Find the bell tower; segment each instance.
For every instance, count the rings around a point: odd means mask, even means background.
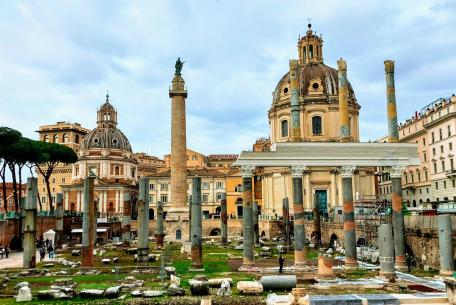
[[[109,103],[109,94],[106,94],[106,100],[104,104],[98,109],[97,114],[97,123],[98,127],[105,128],[115,128],[117,124],[117,112],[113,106]]]
[[[299,37],[298,42],[299,63],[302,65],[305,64],[323,64],[323,40],[321,34],[319,37],[311,28],[310,22],[308,25],[308,29],[305,36]]]

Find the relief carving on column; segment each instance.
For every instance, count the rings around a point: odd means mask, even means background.
[[[341,169],[341,174],[342,178],[351,178],[356,169],[356,166],[349,165],[351,166],[342,166]]]
[[[386,169],[386,170],[390,175],[391,178],[401,178],[402,176],[403,170],[404,172],[404,167],[400,166],[393,166],[391,167]]]
[[[307,167],[305,166],[292,166],[291,169],[291,174],[292,178],[299,178],[303,176],[303,174],[307,169]]]
[[[253,175],[254,169],[255,171],[255,166],[242,166],[240,170],[241,172],[242,178],[251,178]]]

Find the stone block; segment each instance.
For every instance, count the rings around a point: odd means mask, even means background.
[[[165,291],[146,290],[145,292],[144,290],[142,294],[144,298],[148,298],[157,297],[161,296],[165,294]]]
[[[79,292],[79,297],[82,298],[92,298],[90,299],[96,298],[100,298],[104,297],[104,295],[105,291],[100,289],[84,289]]]
[[[261,283],[257,281],[239,281],[237,284],[237,290],[242,294],[248,295],[252,295],[261,294],[263,291],[263,287]]]
[[[176,275],[171,274],[170,279],[170,284],[173,285],[180,286],[180,277],[174,276]]]
[[[141,297],[143,296],[142,292],[138,290],[135,290],[131,292],[131,296],[134,297]]]
[[[18,290],[23,287],[30,286],[28,282],[24,281],[19,283],[14,287],[17,291]]]
[[[16,302],[27,302],[32,300],[32,295],[31,290],[28,286],[24,286],[19,289],[18,294],[16,297]]]
[[[279,295],[272,293],[274,294],[268,294],[266,301],[266,305],[293,305],[295,304],[295,300],[292,294],[284,295]]]
[[[213,288],[217,288],[220,287],[225,280],[229,282],[230,286],[231,285],[233,284],[233,280],[230,278],[214,278],[212,279],[208,279],[207,284],[208,282],[209,287]]]
[[[71,253],[72,256],[81,256],[82,251],[80,250],[72,250]]]
[[[181,296],[185,295],[185,290],[182,288],[175,285],[170,285],[167,289],[167,294],[170,296]]]
[[[197,280],[190,280],[189,283],[191,294],[197,296],[204,296],[209,294],[209,287],[207,283],[208,282]]]
[[[120,295],[122,290],[122,286],[113,286],[115,287],[110,287],[105,290],[105,297],[110,298],[118,298]]]
[[[38,299],[43,300],[62,299],[70,299],[74,297],[74,292],[72,293],[65,293],[64,291],[57,289],[51,289],[49,290],[43,290],[38,292]]]
[[[107,265],[111,263],[111,260],[108,258],[103,259],[101,260],[102,264]]]
[[[296,287],[297,281],[296,275],[273,275],[269,276],[262,276],[260,280],[264,290],[268,291],[271,290],[290,290]]]

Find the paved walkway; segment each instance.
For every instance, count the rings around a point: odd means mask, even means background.
[[[5,258],[5,255],[3,259],[0,259],[0,271],[1,269],[14,268],[22,268],[23,266],[23,252],[10,252],[8,259]],[[37,250],[36,254],[37,262],[39,262],[39,253]],[[49,261],[48,254],[46,254],[44,262],[45,261]]]

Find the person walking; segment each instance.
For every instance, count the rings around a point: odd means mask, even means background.
[[[281,254],[279,257],[279,273],[283,273],[283,269],[284,259]]]
[[[0,259],[3,259],[3,253],[4,255],[3,250],[0,245]]]
[[[9,253],[8,245],[7,247],[6,245],[4,250],[6,259],[8,259]]]
[[[41,247],[39,250],[40,256],[40,261],[43,261],[45,257],[46,252],[44,248],[45,247]]]
[[[409,274],[411,272],[411,268],[413,257],[408,253],[406,253],[406,261],[408,269]]]
[[[54,257],[54,249],[51,242],[50,244],[49,242],[48,251],[49,259],[53,259]]]

